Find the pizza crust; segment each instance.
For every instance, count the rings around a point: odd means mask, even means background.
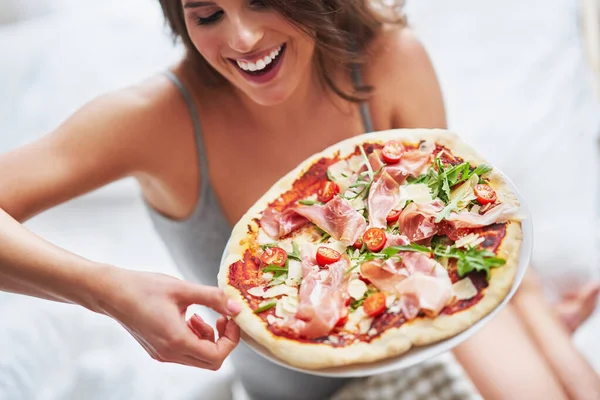
[[[412,347],[431,344],[458,334],[471,326],[489,313],[502,302],[509,292],[516,274],[522,239],[522,228],[519,221],[512,221],[508,224],[506,234],[499,248],[498,255],[506,260],[506,265],[492,269],[489,285],[483,292],[483,298],[473,306],[450,315],[440,315],[435,318],[419,318],[406,323],[398,328],[390,328],[369,343],[363,342],[337,348],[327,344],[305,343],[274,335],[267,327],[267,323],[254,313],[238,289],[228,284],[229,266],[242,258],[248,246],[247,237],[249,226],[257,231],[258,225],[252,219],[260,217],[260,213],[283,193],[291,189],[294,182],[315,162],[324,157],[332,157],[339,151],[341,158],[353,153],[356,145],[366,142],[383,142],[394,139],[417,144],[422,140],[431,140],[448,148],[453,154],[476,166],[487,162],[474,149],[462,142],[454,132],[440,129],[400,129],[364,134],[350,138],[332,146],[310,157],[274,184],[248,211],[235,226],[232,232],[218,276],[218,284],[230,298],[238,301],[242,306],[242,310],[234,319],[243,331],[286,363],[300,368],[317,369],[371,362],[403,354]],[[501,201],[518,204],[515,194],[511,192],[503,177],[494,169],[487,175]]]

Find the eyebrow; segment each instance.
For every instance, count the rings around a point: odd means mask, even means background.
[[[194,8],[198,8],[200,7],[213,5],[215,3],[210,2],[198,1],[190,1],[192,2],[187,2],[184,6],[184,8],[188,9]]]

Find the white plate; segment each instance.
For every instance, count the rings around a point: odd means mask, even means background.
[[[521,282],[529,265],[533,244],[533,228],[529,211],[521,195],[515,186],[502,172],[495,168],[506,180],[510,188],[516,195],[520,203],[521,210],[520,214],[524,217],[522,221],[523,239],[520,251],[518,267],[512,288],[504,300],[486,316],[473,325],[457,335],[430,345],[415,347],[400,356],[367,364],[359,364],[343,367],[338,367],[316,370],[303,369],[292,366],[277,358],[264,347],[242,332],[242,340],[255,352],[274,363],[289,369],[313,375],[331,377],[362,377],[380,374],[413,366],[450,350],[457,346],[474,334],[495,316],[508,302],[513,296]]]

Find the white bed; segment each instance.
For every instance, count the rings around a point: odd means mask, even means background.
[[[564,271],[575,271],[579,282],[598,274],[597,238],[598,184],[598,133],[600,129],[600,108],[593,94],[592,76],[584,63],[578,3],[570,0],[486,2],[474,0],[414,0],[407,7],[411,23],[428,48],[440,78],[445,97],[450,125],[516,181],[533,212],[535,231],[534,261],[552,292],[565,289]],[[72,6],[19,23],[0,27],[0,153],[34,139],[51,129],[87,100],[100,93],[134,82],[168,65],[179,53],[166,38],[156,1],[144,0],[106,0],[102,2],[55,0]],[[35,399],[228,399],[227,384],[232,371],[227,363],[216,373],[154,362],[125,331],[112,321],[74,307],[0,293],[0,400]],[[178,276],[151,227],[132,181],[123,181],[62,206],[30,221],[27,226],[55,243],[90,258],[136,269],[160,270]],[[600,312],[595,315],[576,335],[576,342],[600,372]],[[568,200],[579,201],[577,209],[565,209]],[[552,183],[555,177],[566,182],[559,187]],[[566,210],[562,218],[557,209]],[[558,159],[563,167],[555,167]]]

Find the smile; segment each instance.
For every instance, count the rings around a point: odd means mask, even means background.
[[[286,44],[283,44],[267,53],[263,54],[259,57],[250,60],[246,59],[229,59],[247,79],[256,83],[264,83],[274,78],[278,71],[286,49]]]

